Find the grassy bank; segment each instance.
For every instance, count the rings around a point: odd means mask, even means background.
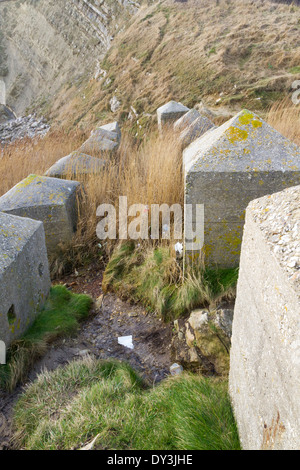
[[[92,302],[91,298],[85,295],[77,295],[72,293],[62,286],[56,286],[51,289],[49,298],[46,302],[44,307],[32,325],[21,339],[14,341],[9,348],[7,356],[7,364],[0,369],[0,387],[7,391],[12,391],[18,383],[22,383],[26,380],[28,373],[35,362],[38,359],[45,353],[50,343],[62,336],[68,336],[75,332],[79,326],[79,322],[88,316]]]
[[[124,243],[116,248],[112,255],[104,273],[103,282],[104,291],[111,289],[128,299],[141,302],[145,305],[159,314],[166,322],[179,317],[198,307],[207,307],[225,297],[229,298],[234,296],[238,273],[238,269],[208,269],[202,261],[188,269],[183,277],[182,264],[176,260],[174,249],[170,246],[160,247],[138,246],[133,243]]]
[[[95,361],[90,359],[68,365],[53,372],[40,375],[37,381],[29,387],[19,401],[15,409],[14,424],[17,430],[16,445],[26,450],[35,449],[41,450],[52,449],[79,449],[96,438],[95,449],[100,450],[106,449],[127,450],[143,449],[152,450],[189,450],[193,449],[206,450],[236,450],[240,448],[238,435],[227,392],[227,384],[186,374],[176,378],[170,378],[154,388],[147,388],[138,375],[125,363]]]

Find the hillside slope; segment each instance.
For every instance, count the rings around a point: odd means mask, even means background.
[[[237,110],[247,107],[263,115],[273,102],[291,94],[292,83],[300,77],[300,10],[299,6],[256,0],[189,0],[183,3],[172,0],[146,0],[138,2],[123,0],[99,0],[91,2],[84,0],[24,0],[11,9],[0,25],[8,42],[8,74],[5,80],[8,84],[10,102],[19,112],[24,111],[25,105],[46,115],[52,122],[69,129],[78,125],[86,131],[99,122],[119,119],[136,134],[153,121],[156,109],[170,99],[181,101],[189,107],[202,101],[217,112],[221,123]],[[94,8],[102,12],[100,16],[95,14]]]
[[[264,115],[265,110],[275,101],[291,93],[291,84],[300,77],[300,7],[258,1],[236,0],[230,2],[220,0],[219,5],[210,0],[194,1],[190,0],[186,3],[176,3],[170,0],[164,0],[142,8],[131,20],[124,31],[116,37],[102,64],[104,72],[99,78],[63,90],[50,114],[52,118],[70,126],[80,122],[83,127],[99,121],[120,118],[126,121],[129,113],[136,117],[131,105],[139,116],[139,124],[132,124],[135,130],[152,119],[147,114],[153,114],[158,106],[173,98],[191,107],[203,100],[205,104],[221,110],[220,114],[227,114],[228,107],[232,112],[243,107],[248,107]],[[113,96],[121,103],[119,109],[112,114],[110,101]]]

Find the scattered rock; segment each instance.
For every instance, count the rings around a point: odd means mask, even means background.
[[[181,375],[183,372],[183,367],[180,365],[176,363],[174,363],[170,368],[170,372],[172,376],[174,376]]]
[[[6,124],[9,122],[7,121],[12,121],[16,119],[16,117],[12,110],[10,109],[6,106],[2,104],[0,104],[0,124]]]
[[[77,353],[76,355],[82,357],[84,357],[90,354],[90,350],[88,349],[84,350],[82,350]]]
[[[172,357],[187,368],[200,369],[202,373],[209,375],[213,374],[226,375],[229,369],[229,359],[230,341],[232,330],[233,308],[224,308],[212,311],[206,310],[197,310],[191,313],[190,318],[177,320],[174,323],[175,330],[172,343]]]
[[[118,100],[116,96],[113,96],[110,101],[111,110],[114,114],[115,113],[119,110],[121,106],[121,102]]]
[[[46,135],[50,129],[50,126],[42,119],[38,119],[33,115],[28,115],[30,116],[16,118],[14,114],[7,108],[8,112],[9,120],[5,120],[5,122],[1,122],[1,107],[0,110],[0,145],[3,146],[20,139],[26,138],[42,137]]]

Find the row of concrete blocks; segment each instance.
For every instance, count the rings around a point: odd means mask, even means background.
[[[47,297],[49,293],[51,283],[50,279],[48,257],[56,253],[60,245],[69,243],[76,230],[78,214],[78,208],[81,192],[81,184],[76,181],[60,179],[69,176],[88,174],[91,170],[98,171],[103,169],[103,157],[114,151],[120,143],[121,133],[117,122],[97,128],[78,151],[60,160],[48,170],[47,176],[30,175],[0,198],[0,341],[4,342],[7,347],[14,340],[20,337],[32,323]],[[91,155],[82,154],[88,151]]]
[[[46,240],[48,255],[56,253],[58,245],[68,243],[76,230],[78,213],[78,203],[80,199],[81,187],[80,182],[69,180],[64,180],[67,174],[74,177],[74,173],[88,173],[91,168],[87,163],[96,160],[102,169],[102,161],[95,157],[88,155],[83,156],[80,152],[84,150],[92,151],[98,144],[97,151],[99,155],[108,150],[108,142],[114,142],[114,149],[120,143],[121,133],[117,123],[113,123],[98,128],[77,152],[60,160],[48,170],[45,176],[30,175],[0,198],[0,212],[36,220],[43,222]]]
[[[195,109],[190,109],[180,103],[173,101],[168,103],[157,110],[157,115],[159,131],[163,133],[167,130],[173,130],[175,134],[175,137],[179,142],[183,150],[193,142],[208,131],[216,128],[209,118]]]
[[[78,149],[69,155],[62,158],[49,168],[45,174],[46,176],[60,178],[83,178],[88,175],[100,175],[105,165],[115,153],[118,149],[121,141],[121,131],[117,121],[97,128],[92,132],[90,138]]]
[[[12,341],[20,337],[29,327],[42,307],[49,293],[51,284],[49,270],[48,256],[56,252],[60,243],[68,243],[72,237],[76,228],[77,218],[77,202],[80,195],[80,182],[31,175],[0,198],[0,338],[8,347]]]
[[[282,190],[300,183],[300,148],[283,136],[257,115],[247,110],[242,111],[221,126],[216,128],[205,116],[199,116],[197,110],[190,110],[181,104],[172,101],[158,109],[158,124],[162,133],[166,127],[174,127],[184,148],[183,155],[185,178],[185,204],[204,205],[204,237],[202,250],[209,264],[225,268],[238,266],[239,262],[246,207],[253,199]],[[186,250],[185,260],[190,263],[199,258],[199,249]],[[196,227],[195,211],[190,222],[194,231]],[[192,247],[194,240],[186,238],[185,243]],[[195,246],[200,244],[195,240]]]
[[[244,110],[218,128],[212,128],[189,145],[183,153],[185,172],[185,203],[190,204],[203,204],[205,212],[204,242],[203,250],[209,263],[223,267],[234,267],[240,265],[236,304],[234,314],[232,344],[230,359],[230,394],[243,448],[253,450],[300,450],[300,335],[299,328],[300,306],[300,192],[299,179],[300,149],[252,112]],[[197,115],[194,110],[188,111],[180,104],[169,103],[158,111],[158,120],[161,132],[170,124],[182,131],[181,122],[190,125],[190,119]],[[197,259],[200,253],[191,251],[186,254],[187,263]],[[197,220],[192,220],[194,227]]]

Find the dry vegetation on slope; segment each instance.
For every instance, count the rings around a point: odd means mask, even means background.
[[[70,83],[63,88],[49,114],[51,118],[71,127],[79,123],[85,128],[99,121],[111,120],[112,116],[128,122],[134,133],[139,132],[139,125],[145,128],[158,106],[173,98],[191,107],[203,100],[205,104],[220,110],[233,110],[247,107],[263,114],[272,103],[290,94],[293,81],[300,78],[300,9],[296,6],[257,1],[237,0],[216,2],[209,0],[196,1],[190,0],[186,3],[176,3],[172,0],[163,0],[142,8],[121,33],[117,35],[102,65],[102,69],[108,74],[104,77],[75,84]],[[110,99],[115,95],[122,105],[114,115],[110,108]],[[140,121],[126,121],[131,106],[138,112]]]

